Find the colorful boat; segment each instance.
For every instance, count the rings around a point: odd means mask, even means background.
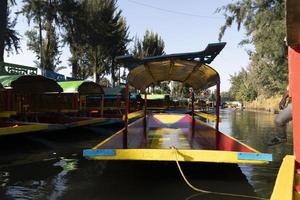
[[[41,131],[48,131],[59,130],[81,126],[86,126],[86,125],[102,123],[105,120],[100,118],[80,117],[74,117],[65,115],[61,111],[60,103],[60,95],[63,91],[57,82],[44,76],[34,75],[10,75],[6,76],[0,76],[0,81],[5,89],[3,93],[4,101],[4,109],[2,113],[5,117],[1,121],[0,135],[16,134],[21,133]],[[53,110],[49,111],[50,108],[56,108]]]
[[[32,75],[6,75],[4,76],[0,76],[0,81],[3,86],[5,90],[1,92],[3,98],[1,110],[1,120],[0,135],[6,135],[40,131],[44,131],[52,129],[56,129],[58,127],[46,123],[25,121],[23,120],[17,120],[20,118],[25,116],[24,113],[28,113],[29,114],[25,117],[29,117],[30,113],[35,113],[39,106],[38,102],[35,102],[39,95],[45,91],[54,92],[61,92],[62,90],[60,87],[54,80],[46,78],[42,76]]]
[[[121,86],[117,86],[119,87],[109,88],[111,87],[103,88],[104,92],[104,117],[109,118],[122,118],[125,109],[124,92],[125,88]]]
[[[145,58],[141,60],[128,56],[119,57],[118,60],[126,65],[130,70],[127,80],[126,89],[126,94],[125,127],[110,137],[100,143],[91,149],[84,150],[83,154],[86,158],[96,160],[136,160],[167,161],[200,162],[233,163],[244,163],[259,164],[269,162],[273,157],[269,154],[263,154],[231,137],[219,131],[220,83],[220,78],[218,73],[209,65],[224,47],[226,43],[217,43],[215,44],[209,44],[204,51],[192,53],[176,54]],[[212,128],[199,120],[195,118],[194,106],[194,98],[192,98],[192,114],[158,113],[147,112],[147,95],[145,92],[143,118],[127,125],[130,117],[128,114],[128,85],[144,92],[148,86],[154,85],[161,81],[167,81],[171,80],[180,81],[188,84],[195,89],[205,89],[213,86],[217,86],[216,128]]]
[[[289,91],[292,98],[293,114],[293,139],[294,155],[288,155],[284,158],[278,173],[276,181],[271,198],[271,200],[300,200],[300,133],[300,89],[300,23],[300,0],[286,0],[286,6],[287,41],[289,48],[288,52],[289,76]]]
[[[97,115],[103,117],[104,96],[104,92],[102,87],[98,84],[91,81],[63,81],[58,83],[63,89],[63,93],[61,93],[62,103],[62,112],[67,113],[72,113],[77,114],[79,113],[87,115],[90,113],[99,114]]]

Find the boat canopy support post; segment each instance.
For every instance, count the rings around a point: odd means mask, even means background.
[[[289,47],[288,58],[289,56],[289,78],[290,82],[289,84],[290,94],[292,98],[293,114],[293,135],[294,141],[293,139],[294,145],[293,143],[294,149],[294,154],[299,168],[300,164],[300,92],[299,94],[300,88],[300,78],[299,80],[300,74],[300,45],[299,45],[295,47]]]
[[[147,110],[147,91],[145,88],[144,101],[144,129],[146,129],[146,125],[148,124],[146,124]]]
[[[101,97],[101,116],[103,119],[104,111],[104,94],[102,94]]]
[[[127,142],[128,126],[128,120],[129,104],[129,86],[127,81],[125,89],[125,115],[124,124],[125,128],[124,126],[123,137],[123,148],[127,148]]]
[[[216,86],[216,107],[215,111],[216,116],[215,127],[216,135],[215,133],[216,137],[215,141],[216,143],[216,149],[219,149],[220,139],[220,137],[218,133],[219,131],[219,123],[220,117],[219,119],[220,107],[220,82],[218,82]]]
[[[218,132],[219,130],[219,126],[220,116],[219,118],[220,112],[220,104],[221,100],[220,91],[220,82],[218,82],[216,86],[216,121],[215,128]]]
[[[194,93],[194,91],[191,87],[190,94],[191,92],[190,96],[191,94],[191,100],[192,106],[191,104],[192,110],[192,136],[194,136],[195,128],[195,113],[194,109],[195,111],[194,106],[194,102],[195,98]]]

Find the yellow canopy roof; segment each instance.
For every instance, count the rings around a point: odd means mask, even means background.
[[[172,60],[167,60],[165,61],[152,62],[140,65],[131,70],[128,76],[128,83],[134,87],[138,89],[143,90],[151,85],[155,85],[161,81],[167,81],[171,80],[186,83],[195,89],[205,89],[215,85],[220,79],[218,73],[212,68],[206,64],[202,64],[196,61]]]
[[[128,75],[127,80],[129,84],[137,89],[143,90],[151,85],[155,85],[159,82],[164,81],[177,81],[181,82],[186,83],[195,89],[205,89],[213,86],[219,83],[220,79],[219,75],[216,70],[206,64],[213,62],[212,61],[219,53],[224,47],[227,43],[216,43],[214,44],[209,44],[204,51],[189,53],[176,54],[157,56],[153,57],[149,57],[142,59],[137,59],[132,56],[123,56],[116,58],[121,62],[123,62],[130,71]]]

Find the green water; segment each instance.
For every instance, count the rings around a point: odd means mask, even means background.
[[[210,200],[225,199],[242,199],[235,197],[228,197],[211,194],[197,194],[185,185],[174,162],[145,162],[123,161],[90,161],[82,158],[82,149],[90,148],[121,127],[103,127],[91,129],[76,129],[54,133],[47,133],[25,134],[0,138],[0,199],[105,199],[206,199]],[[220,130],[257,149],[262,152],[272,153],[275,161],[267,165],[236,165],[193,163],[184,164],[182,167],[188,178],[195,186],[214,191],[249,195],[267,198],[270,196],[281,161],[285,154],[292,153],[291,131],[289,127],[289,143],[271,147],[266,146],[267,142],[275,130],[273,124],[274,115],[266,113],[251,112],[245,111],[221,110],[222,122],[220,126]]]

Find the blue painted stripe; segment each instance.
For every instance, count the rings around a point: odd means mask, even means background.
[[[256,153],[247,153],[239,152],[238,155],[238,160],[256,160],[267,161],[271,161],[273,160],[272,155],[272,154]]]
[[[94,149],[96,150],[90,149],[85,149],[87,150],[83,150],[83,156],[86,157],[104,156],[115,156],[116,154],[116,153],[115,149]]]

